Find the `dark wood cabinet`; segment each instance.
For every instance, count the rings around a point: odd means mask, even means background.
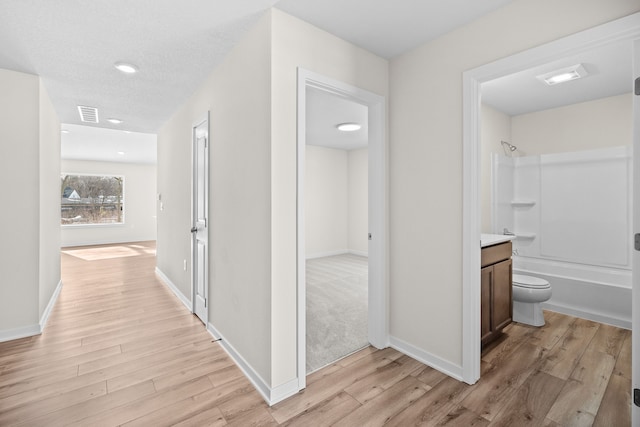
[[[488,344],[500,335],[504,327],[511,323],[512,319],[512,275],[511,242],[507,242],[482,249],[481,292],[481,345]]]

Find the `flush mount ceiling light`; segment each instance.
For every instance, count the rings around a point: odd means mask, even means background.
[[[60,131],[62,132],[61,133],[67,134],[71,131],[64,129]]]
[[[113,124],[119,124],[123,123],[123,121],[119,119],[115,118],[110,118],[106,120]]]
[[[548,73],[536,76],[536,78],[550,86],[557,84],[566,82],[584,77],[588,75],[587,71],[582,64],[578,64],[570,67],[565,68]]]
[[[123,155],[126,153],[123,151],[118,151],[117,154],[119,155]]]
[[[122,62],[118,62],[114,64],[114,67],[120,71],[127,74],[132,74],[137,73],[138,69],[135,65],[127,63]]]
[[[341,123],[343,124],[339,124],[336,126],[338,130],[345,132],[349,132],[356,131],[361,129],[361,125],[356,123]]]

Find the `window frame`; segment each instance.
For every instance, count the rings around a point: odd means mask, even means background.
[[[63,206],[62,202],[64,189],[61,187],[60,202],[61,200],[60,211],[61,216],[60,223],[61,227],[66,228],[97,228],[122,227],[126,225],[126,181],[125,175],[117,174],[97,173],[61,172],[60,176],[61,180],[61,184],[65,176],[90,177],[97,177],[120,178],[122,183],[121,208],[121,222],[101,223],[63,223],[62,210]]]

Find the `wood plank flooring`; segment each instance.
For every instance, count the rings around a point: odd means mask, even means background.
[[[162,426],[167,425],[190,426],[416,426],[589,426],[622,427],[630,425],[631,331],[546,311],[547,326],[539,329],[516,324],[505,327],[505,335],[482,353],[482,380],[470,387],[391,349],[377,350],[369,347],[308,376],[307,389],[270,409],[224,351],[154,274],[155,260],[153,242],[91,247],[62,252],[64,287],[43,335],[0,344],[0,426]]]

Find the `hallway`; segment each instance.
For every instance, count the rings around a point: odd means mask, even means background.
[[[0,344],[0,425],[50,426],[71,425],[155,425],[168,424],[201,425],[206,420],[214,425],[244,425],[243,415],[258,408],[268,415],[263,399],[218,344],[214,343],[200,321],[185,308],[155,275],[155,241],[126,244],[62,249],[63,289],[43,335]]]

